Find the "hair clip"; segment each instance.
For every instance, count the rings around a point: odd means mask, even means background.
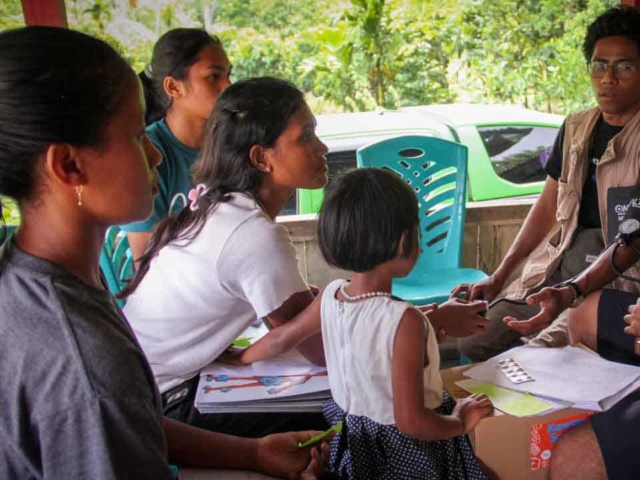
[[[199,206],[197,204],[198,199],[208,192],[209,188],[203,183],[200,183],[194,188],[189,191],[188,197],[191,202],[189,206],[190,210],[194,212],[198,210]]]

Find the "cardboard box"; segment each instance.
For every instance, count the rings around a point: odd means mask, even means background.
[[[476,455],[487,468],[500,480],[542,480],[547,478],[549,461],[552,453],[553,444],[567,430],[582,423],[593,412],[572,408],[567,408],[553,413],[531,417],[516,417],[497,411],[491,416],[480,421],[470,436]],[[463,372],[473,366],[468,365],[440,371],[445,389],[454,399],[466,397],[470,394],[458,386],[454,382],[464,379]]]

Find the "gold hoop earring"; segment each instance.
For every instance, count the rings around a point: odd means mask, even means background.
[[[80,208],[83,204],[82,197],[83,186],[78,186],[77,185],[76,190],[78,201],[78,205]]]

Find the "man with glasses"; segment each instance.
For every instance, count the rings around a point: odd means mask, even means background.
[[[555,290],[567,306],[582,296],[581,286],[570,280],[589,266],[616,232],[621,214],[629,202],[630,188],[640,183],[640,48],[640,11],[629,7],[615,7],[605,12],[588,27],[583,46],[587,67],[584,74],[589,74],[598,106],[594,108],[568,116],[560,131],[546,166],[547,178],[542,193],[531,209],[516,239],[498,268],[489,278],[470,286],[460,286],[458,291],[466,291],[469,300],[484,299],[490,301],[499,298],[522,299],[544,288],[566,282],[564,286]],[[476,361],[482,361],[523,342],[520,337],[538,332],[560,315],[554,323],[531,342],[536,345],[560,346],[567,343],[566,316],[556,302],[550,307],[534,295],[525,306],[510,302],[499,302],[486,313],[491,325],[482,334],[460,339],[458,344],[461,352]],[[613,284],[617,289],[638,293],[638,285],[618,278]],[[526,258],[521,278],[504,288],[507,279]],[[631,275],[640,277],[640,269],[633,266]],[[555,233],[545,240],[555,228]]]
[[[581,305],[569,312],[569,333],[572,343],[583,343],[608,360],[640,366],[640,284],[629,279],[640,279],[640,268],[635,264],[640,256],[640,84],[640,11],[629,7],[617,7],[606,11],[588,27],[583,49],[598,107],[568,116],[560,132],[546,168],[548,175],[543,192],[530,211],[516,240],[498,269],[488,280],[467,288],[470,298],[523,297],[538,289],[525,306],[504,302],[494,309],[489,309],[490,326],[480,338],[492,348],[478,348],[470,337],[461,341],[462,350],[474,359],[490,356],[517,343],[520,335],[537,331],[558,317],[552,328],[567,311],[567,307]],[[593,416],[585,423],[564,434],[554,447],[549,479],[640,479],[640,391],[635,391],[608,411]],[[598,259],[586,258],[584,245],[593,240],[590,231],[607,243],[619,233],[627,244],[618,248],[615,259],[611,259],[613,246]],[[520,279],[502,291],[504,280],[525,257],[529,257]],[[561,229],[547,242],[543,241],[557,222]],[[615,289],[596,290],[611,281]],[[581,261],[589,265],[583,273],[580,267]],[[582,302],[584,295],[593,292]]]
[[[498,269],[489,279],[466,288],[470,298],[524,297],[533,292],[525,306],[502,301],[499,307],[489,309],[490,327],[479,337],[484,344],[479,348],[472,337],[461,340],[462,351],[476,360],[485,358],[518,343],[520,335],[535,332],[566,312],[567,307],[577,305],[585,295],[613,280],[614,287],[591,295],[568,315],[571,341],[585,344],[605,358],[616,362],[640,365],[640,340],[633,337],[640,334],[640,301],[629,309],[630,315],[623,315],[640,294],[640,283],[629,281],[628,277],[640,278],[640,268],[634,265],[640,255],[640,223],[636,211],[640,206],[640,11],[629,7],[617,7],[606,11],[588,27],[583,49],[598,107],[568,116],[560,132],[546,168],[548,175],[543,192],[530,211],[516,240]],[[591,417],[588,421],[564,434],[554,447],[549,479],[640,479],[640,394],[637,390],[608,411]],[[631,243],[618,249],[613,270],[610,259],[610,249],[598,259],[588,258],[590,249],[609,242],[618,233],[621,220],[626,222],[620,232]],[[521,278],[502,291],[504,279],[528,256]],[[559,231],[543,242],[557,223]],[[627,278],[618,277],[621,270],[625,272]]]

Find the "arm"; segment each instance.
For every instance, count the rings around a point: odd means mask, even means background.
[[[164,429],[167,442],[170,461],[187,466],[211,468],[241,469],[261,472],[268,475],[278,477],[296,478],[308,466],[311,459],[310,451],[312,447],[299,448],[297,443],[305,441],[320,432],[311,431],[277,434],[257,439],[250,439],[216,433],[187,425],[165,417],[164,422]],[[323,460],[316,454],[315,463]]]
[[[168,454],[170,462],[186,466],[238,469],[257,470],[258,451],[258,439],[251,439],[215,433],[187,425],[164,416],[163,421],[168,450]]]
[[[296,251],[285,228],[277,225],[262,217],[253,217],[241,224],[232,234],[220,254],[218,261],[218,271],[221,285],[237,297],[251,304],[258,317],[265,317],[269,327],[277,327],[286,323],[298,315],[320,315],[319,303],[314,304],[307,312],[308,307],[312,305],[314,297],[300,272]],[[299,345],[298,350],[312,363],[323,365],[325,361],[321,336],[317,334]]]
[[[423,374],[425,354],[426,334],[423,317],[413,309],[408,309],[404,314],[396,334],[393,355],[392,380],[394,409],[397,428],[404,434],[413,438],[426,441],[436,440],[454,437],[465,433],[464,424],[460,415],[442,416],[424,407],[424,385]]]
[[[317,347],[316,342],[322,347],[320,334],[321,328],[320,307],[322,293],[320,293],[309,306],[300,312],[290,320],[286,321],[286,312],[280,312],[286,304],[267,317],[270,322],[274,327],[269,333],[245,350],[240,354],[240,363],[248,364],[267,359],[273,357],[297,347],[303,342],[308,343],[305,347],[299,347],[301,353],[308,352],[313,359],[320,359],[318,355],[322,353],[322,360],[324,360],[323,350],[318,352],[311,350]],[[314,343],[305,342],[310,336],[314,336]]]
[[[505,322],[508,326],[525,335],[538,331],[548,325],[573,303],[576,297],[576,291],[570,286],[560,288],[548,287],[527,298],[527,304],[539,304],[542,308],[540,313],[528,320],[520,321],[511,317],[506,317]],[[612,244],[585,270],[573,280],[583,292],[584,296],[598,289],[618,277],[611,267],[611,254],[616,244]],[[616,249],[615,266],[618,271],[624,272],[638,260],[639,256],[633,246],[629,244],[620,246]],[[640,249],[640,237],[632,241],[636,249]]]
[[[455,337],[464,337],[484,331],[488,326],[490,322],[484,316],[480,315],[486,311],[487,307],[487,302],[480,300],[469,302],[465,300],[454,297],[443,303],[438,308],[423,312],[430,322],[439,336],[443,333]]]
[[[558,182],[548,175],[540,196],[530,210],[517,236],[512,245],[496,270],[490,277],[471,286],[468,295],[470,300],[484,299],[490,301],[495,298],[512,272],[539,246],[556,224],[556,218]],[[459,286],[452,294],[454,296],[463,291]]]

